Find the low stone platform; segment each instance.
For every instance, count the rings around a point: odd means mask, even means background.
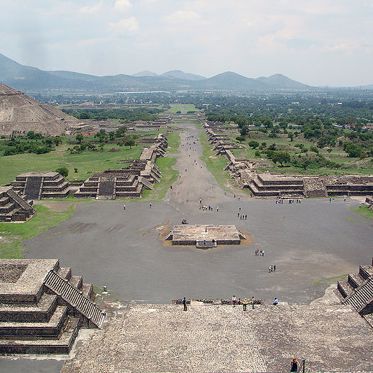
[[[214,247],[218,245],[238,245],[241,243],[241,239],[245,239],[244,235],[238,231],[235,225],[175,225],[170,233],[166,238],[166,240],[171,240],[173,245],[195,245],[200,248],[205,248]]]
[[[361,372],[373,370],[373,331],[366,323],[351,307],[334,304],[294,305],[281,304],[277,306],[256,306],[254,310],[249,307],[246,312],[239,306],[188,306],[188,311],[184,313],[182,305],[137,305],[126,308],[115,308],[115,315],[110,318],[103,330],[93,334],[89,339],[79,344],[74,359],[66,362],[62,373],[121,372],[141,373],[146,372],[186,372],[190,373],[233,372],[288,372],[290,368],[290,361],[294,355],[299,359],[306,359],[306,372],[327,371]]]

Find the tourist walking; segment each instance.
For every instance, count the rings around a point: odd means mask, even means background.
[[[183,302],[182,300],[183,304],[183,310],[186,311],[187,311],[187,302],[186,297],[183,297]]]
[[[279,303],[279,301],[277,297],[275,297],[273,301],[273,305],[278,305]]]
[[[276,270],[276,265],[274,265],[272,266],[274,273]]]
[[[123,208],[123,210],[126,210],[126,205],[124,203]]]

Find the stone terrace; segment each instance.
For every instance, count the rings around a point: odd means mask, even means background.
[[[82,276],[73,276],[70,268],[61,268],[58,259],[23,259],[21,260],[0,260],[0,354],[68,354],[72,346],[81,326],[88,326],[101,327],[104,317],[103,312],[93,303],[94,295],[92,284],[83,283]]]
[[[186,372],[190,373],[233,372],[288,372],[291,358],[295,356],[306,359],[306,371],[373,371],[373,331],[359,315],[348,306],[319,304],[291,306],[284,304],[277,306],[257,306],[244,312],[241,307],[192,305],[183,313],[182,306],[170,305],[139,305],[131,306],[127,309],[116,310],[116,315],[111,318],[104,329],[103,333],[97,333],[79,346],[75,358],[65,363],[62,373],[121,372]]]

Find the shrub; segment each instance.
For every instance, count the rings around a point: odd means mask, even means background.
[[[69,173],[69,171],[66,167],[62,166],[64,167],[60,167],[55,170],[57,172],[63,176],[63,177],[67,177]],[[75,168],[74,170],[76,170]]]

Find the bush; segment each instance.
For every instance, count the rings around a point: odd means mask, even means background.
[[[65,167],[60,167],[55,170],[55,171],[60,174],[64,177],[67,177],[69,173],[69,170]]]
[[[257,141],[253,140],[248,143],[248,144],[251,148],[256,149],[258,146],[259,148],[259,144],[260,145]]]

